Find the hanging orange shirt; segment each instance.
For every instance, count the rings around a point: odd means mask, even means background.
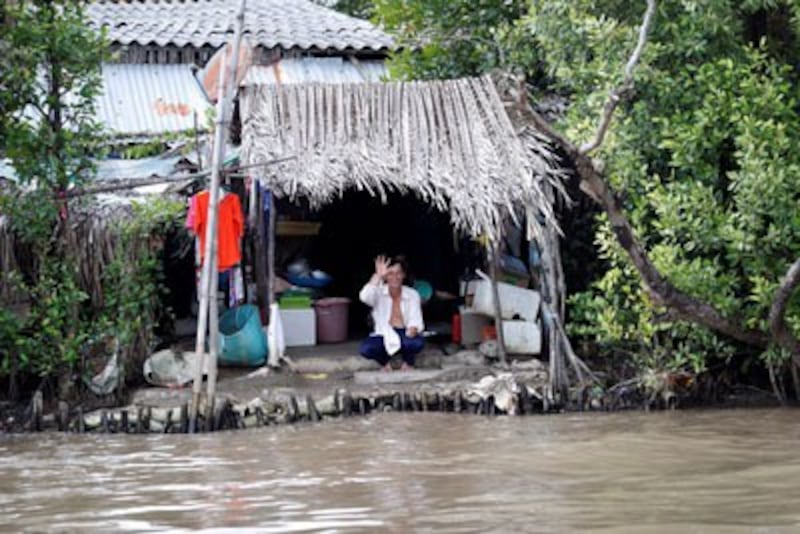
[[[219,202],[217,237],[218,241],[217,256],[219,273],[227,270],[241,262],[241,251],[240,242],[244,232],[244,220],[240,201],[238,195],[229,192]],[[201,262],[204,261],[206,229],[208,221],[208,208],[210,196],[208,191],[202,191],[195,196],[195,210],[194,218],[191,222],[193,231],[200,239]]]

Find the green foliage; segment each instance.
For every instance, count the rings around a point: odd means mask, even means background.
[[[3,279],[13,282],[29,301],[23,312],[0,311],[0,375],[19,372],[47,378],[89,372],[80,365],[95,342],[116,336],[122,349],[122,361],[130,364],[133,353],[149,350],[163,285],[160,257],[164,235],[176,227],[183,210],[182,203],[159,198],[135,206],[129,222],[117,226],[117,240],[113,245],[114,259],[103,273],[103,304],[98,308],[92,307],[81,285],[69,211],[77,201],[66,202],[61,195],[71,185],[80,185],[94,176],[90,158],[99,156],[100,130],[95,121],[94,102],[100,88],[100,66],[107,49],[104,37],[83,24],[82,2],[22,2],[5,8],[5,25],[0,47],[5,52],[0,99],[3,113],[0,132],[3,156],[12,158],[21,183],[0,199],[0,212],[7,217],[24,250],[28,250],[32,261],[24,273],[8,273]]]
[[[798,87],[793,70],[771,54],[767,35],[754,45],[745,39],[744,28],[751,8],[768,8],[781,2],[750,2],[750,8],[729,1],[706,2],[703,10],[695,2],[664,2],[658,13],[643,64],[636,75],[637,91],[631,104],[621,113],[601,154],[610,181],[623,196],[631,220],[657,267],[673,284],[750,327],[765,329],[768,309],[779,280],[792,260],[800,255],[800,223],[795,204],[800,195],[800,122],[797,112]],[[585,140],[593,129],[608,90],[619,82],[623,64],[632,47],[640,14],[616,12],[610,4],[597,8],[597,2],[547,2],[529,23],[539,33],[556,86],[573,95],[573,104],[562,126],[574,139]],[[665,311],[654,309],[622,249],[617,245],[605,219],[601,218],[596,242],[609,267],[589,293],[572,297],[577,320],[573,333],[595,336],[606,343],[645,342],[636,352],[656,359],[656,369],[703,368],[701,357],[728,357],[735,349],[731,343],[703,329],[666,319]],[[787,317],[790,324],[800,323],[800,307],[795,299]],[[664,346],[669,357],[655,358]]]
[[[114,259],[104,272],[104,305],[97,321],[103,334],[114,334],[122,345],[128,347],[133,345],[137,336],[149,337],[154,329],[159,308],[159,299],[165,291],[159,255],[163,247],[163,236],[178,228],[185,211],[183,203],[167,198],[155,198],[148,202],[135,204],[132,218],[121,226],[119,247]]]
[[[527,1],[520,0],[376,0],[373,19],[393,34],[401,51],[393,56],[390,66],[393,76],[402,79],[425,79],[448,78],[481,74],[499,67],[514,67],[533,77],[538,67],[538,56],[531,36],[517,24],[528,11]]]
[[[47,261],[42,266],[37,283],[30,288],[31,307],[24,321],[17,326],[18,332],[14,339],[18,368],[43,377],[50,376],[65,366],[70,368],[80,360],[81,349],[88,337],[87,326],[80,313],[80,309],[87,299],[87,295],[78,287],[74,274],[65,263]],[[4,358],[4,367],[8,366]]]
[[[318,3],[354,17],[365,19],[369,19],[372,15],[374,8],[372,0],[314,0]]]
[[[68,1],[35,0],[8,4],[5,8],[6,20],[1,44],[3,80],[0,86],[0,136],[3,154],[13,160],[18,175],[24,184],[34,183],[42,189],[63,190],[71,183],[89,178],[92,167],[90,157],[98,148],[98,127],[94,111],[94,100],[99,91],[101,82],[100,66],[107,49],[104,36],[87,27],[83,19],[83,2]]]

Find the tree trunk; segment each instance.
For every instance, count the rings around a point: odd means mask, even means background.
[[[785,313],[788,302],[794,290],[800,282],[800,259],[797,259],[790,267],[780,284],[776,292],[769,314],[769,324],[772,335],[780,346],[791,354],[793,359],[793,365],[800,367],[800,342],[790,329],[785,320]]]

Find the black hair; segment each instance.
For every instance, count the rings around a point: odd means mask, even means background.
[[[389,266],[398,265],[402,270],[405,275],[408,275],[408,263],[406,257],[403,255],[397,255],[392,257],[389,262]]]
[[[413,287],[415,280],[414,276],[409,272],[409,266],[408,261],[405,255],[400,254],[392,257],[389,262],[389,266],[398,265],[402,269],[404,276],[404,284]]]

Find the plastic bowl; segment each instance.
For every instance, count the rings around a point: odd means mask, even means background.
[[[321,288],[327,286],[333,279],[329,276],[321,278],[317,278],[310,276],[300,276],[289,274],[288,277],[288,281],[292,284],[296,286],[310,288]]]

